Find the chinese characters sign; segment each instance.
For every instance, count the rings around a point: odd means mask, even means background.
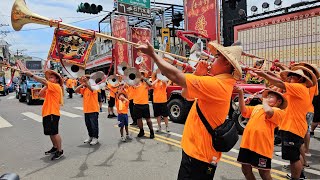
[[[140,41],[141,42],[145,42],[147,39],[150,43],[151,39],[151,33],[150,29],[142,28],[131,28],[132,42],[137,43]],[[135,61],[137,57],[142,56],[143,58],[143,59],[142,63],[138,65],[134,63],[134,68],[135,67],[138,69],[143,69],[149,71],[151,70],[151,59],[149,58],[150,57],[139,52],[134,48],[132,50],[133,63]]]
[[[123,16],[112,17],[112,34],[114,37],[127,39],[127,32],[128,24],[127,17]],[[115,41],[113,55],[114,60],[115,58],[115,67],[117,67],[117,65],[123,62],[123,61],[128,62],[128,45],[119,41]]]
[[[135,6],[139,6],[145,8],[150,8],[150,0],[118,0],[118,2],[123,3],[124,3]]]
[[[209,37],[212,40],[216,40],[218,35],[217,30],[217,25],[218,13],[217,9],[216,0],[184,0],[185,2],[185,15],[187,16],[187,20],[186,29],[189,31],[195,31],[199,33]]]

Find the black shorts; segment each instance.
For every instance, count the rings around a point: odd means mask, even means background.
[[[215,165],[200,161],[187,155],[183,150],[182,152],[182,157],[179,171],[178,176],[178,180],[184,180],[188,179],[193,180],[213,180],[217,166]]]
[[[115,98],[114,97],[110,97],[109,101],[108,102],[108,107],[109,107],[111,108],[115,106]]]
[[[100,92],[98,92],[98,102],[103,102],[102,96]]]
[[[267,157],[266,157],[248,149],[244,148],[240,148],[240,149],[237,161],[242,164],[247,164],[259,169],[271,170],[271,159]]]
[[[300,160],[300,148],[303,143],[304,143],[304,139],[301,137],[297,135],[287,131],[284,131],[280,130],[281,137],[282,141],[282,159],[287,160],[289,160],[295,162],[299,160]]]
[[[59,123],[60,116],[53,115],[49,115],[44,117],[43,118],[43,122],[44,134],[47,135],[55,135],[59,133],[58,131]]]
[[[162,116],[165,117],[169,116],[169,112],[168,110],[167,103],[153,103],[154,117]]]
[[[150,118],[150,115],[149,104],[142,105],[138,104],[134,104],[134,117],[137,119],[146,118]]]

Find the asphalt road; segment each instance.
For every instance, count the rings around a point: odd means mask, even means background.
[[[170,122],[171,133],[157,133],[156,138],[152,140],[148,138],[148,132],[144,138],[135,138],[139,130],[135,127],[130,127],[130,135],[134,137],[132,141],[123,143],[120,140],[119,128],[117,128],[117,119],[107,119],[106,104],[104,104],[103,112],[99,115],[100,136],[98,145],[94,146],[83,144],[83,140],[87,137],[87,131],[84,123],[84,119],[82,109],[82,100],[79,95],[75,95],[73,99],[65,99],[65,104],[62,108],[62,115],[60,121],[60,132],[63,141],[64,157],[59,160],[51,161],[49,156],[45,156],[44,152],[51,148],[50,138],[43,135],[41,112],[41,105],[29,105],[21,103],[15,98],[13,93],[9,95],[0,97],[0,174],[8,172],[14,172],[19,174],[22,179],[112,179],[116,180],[123,179],[138,180],[142,179],[171,180],[176,180],[181,158],[181,153],[180,142],[184,125]],[[230,180],[244,179],[239,163],[236,162],[240,140],[232,151],[224,154],[222,159],[219,164],[216,172],[215,179]],[[308,158],[311,168],[306,169],[306,176],[310,179],[320,179],[320,147],[319,143],[320,139],[311,138],[311,150],[312,156]],[[274,156],[272,166],[273,168],[272,173],[273,179],[285,179],[287,172],[282,166],[289,163],[278,157]],[[157,127],[156,120],[152,119],[154,127]],[[276,151],[280,150],[280,147],[275,147]],[[256,177],[260,176],[255,171]],[[146,133],[149,128],[145,127]]]

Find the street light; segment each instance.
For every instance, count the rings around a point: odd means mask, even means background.
[[[275,0],[274,3],[275,6],[277,6],[276,9],[281,8],[282,2],[282,0]]]
[[[251,10],[254,15],[256,13],[258,9],[257,6],[253,6],[252,5]]]
[[[269,10],[269,3],[265,2],[262,4],[262,10],[263,8],[264,12],[268,10]]]

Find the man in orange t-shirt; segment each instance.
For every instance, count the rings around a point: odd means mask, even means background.
[[[262,95],[263,97],[263,101],[262,105],[252,106],[247,106],[246,107],[242,88],[237,87],[236,90],[239,94],[239,106],[242,116],[249,119],[248,124],[247,124],[242,137],[239,154],[237,159],[242,165],[242,171],[246,178],[247,179],[255,179],[252,169],[252,167],[257,168],[262,179],[265,180],[270,180],[272,179],[270,171],[271,167],[271,160],[273,155],[274,143],[274,132],[275,128],[279,126],[285,115],[285,111],[282,109],[285,109],[287,105],[287,102],[284,96],[280,93],[274,90],[270,89],[265,89]]]
[[[82,79],[82,84],[75,89],[75,92],[83,95],[83,110],[85,117],[85,122],[88,132],[89,137],[84,141],[84,143],[88,143],[91,145],[95,145],[98,143],[99,131],[99,125],[98,120],[99,112],[98,91],[91,88],[88,81],[90,77],[88,76],[83,76]]]
[[[159,79],[155,79],[152,84],[153,90],[153,103],[154,117],[156,117],[158,125],[158,129],[157,132],[161,132],[161,117],[163,117],[165,122],[166,128],[166,132],[170,132],[169,130],[168,123],[168,119],[169,113],[167,105],[167,91],[166,93],[167,86],[167,82],[161,81]]]
[[[290,161],[290,167],[291,173],[287,176],[293,179],[305,178],[304,174],[302,170],[303,166],[300,160],[300,148],[304,141],[303,139],[307,132],[307,126],[306,117],[310,103],[310,97],[308,88],[312,87],[317,82],[314,82],[306,75],[311,73],[310,70],[298,68],[294,70],[285,70],[280,73],[281,78],[287,82],[284,82],[281,80],[267,74],[261,70],[255,70],[254,72],[258,75],[268,80],[271,84],[284,90],[285,90],[285,96],[288,101],[288,106],[286,109],[286,114],[283,121],[282,120],[279,127],[279,131],[281,135],[282,145],[282,159]]]
[[[74,89],[74,83],[73,79],[72,79],[68,77],[67,78],[66,83],[67,91],[69,94],[68,98],[72,98],[74,91],[73,87]]]
[[[141,82],[135,87],[135,97],[133,98],[134,106],[134,116],[137,120],[137,123],[140,130],[138,137],[143,137],[145,133],[144,132],[142,118],[145,118],[150,131],[150,138],[153,139],[154,137],[154,133],[151,118],[150,120],[149,100],[148,91],[150,86],[149,85],[150,82],[145,82],[149,80],[145,79],[144,74],[145,73],[141,72],[142,76],[141,78]]]
[[[61,147],[61,138],[58,131],[59,127],[60,111],[60,106],[63,100],[62,94],[63,80],[59,74],[51,70],[47,70],[45,73],[45,78],[40,77],[35,75],[28,71],[24,72],[23,73],[41,83],[46,86],[39,92],[41,97],[45,98],[42,109],[43,125],[45,135],[49,135],[52,142],[53,146],[50,150],[45,152],[45,155],[49,155],[54,154],[51,160],[60,159],[63,155],[63,151]]]
[[[140,45],[137,49],[151,57],[165,76],[173,82],[183,87],[183,96],[187,98],[193,99],[197,98],[198,104],[203,114],[213,129],[224,123],[229,110],[232,91],[237,79],[241,79],[242,71],[237,59],[242,55],[242,47],[238,46],[224,47],[214,42],[209,42],[209,48],[215,57],[214,63],[210,63],[203,61],[199,62],[194,74],[185,74],[167,62],[161,59],[155,52],[151,44],[147,41],[147,45]],[[178,176],[178,180],[187,179],[197,179],[206,180],[213,179],[218,162],[221,157],[221,152],[217,152],[212,145],[212,137],[198,115],[195,102],[190,110],[185,125],[181,145],[183,150],[181,163]]]

